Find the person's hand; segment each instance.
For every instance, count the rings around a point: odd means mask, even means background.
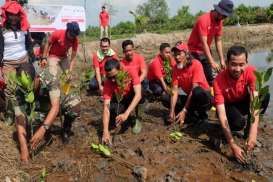
[[[231,147],[233,154],[237,160],[241,163],[245,163],[246,161],[245,162],[246,158],[245,160],[245,154],[242,148],[237,145],[238,144],[233,143],[232,145],[231,143]]]
[[[45,68],[46,67],[48,63],[47,59],[41,59],[39,63],[39,64],[41,68]]]
[[[126,113],[121,114],[116,117],[116,124],[117,126],[123,122],[127,120],[129,115],[125,112]]]
[[[31,139],[30,141],[31,145],[31,149],[36,149],[36,148],[39,144],[43,138],[46,132],[46,130],[42,127],[40,127],[35,133]]]
[[[173,123],[175,120],[175,114],[172,110],[169,114],[168,122],[171,123]]]
[[[186,117],[187,111],[184,107],[183,109],[176,117],[176,121],[179,122],[180,125],[183,125]]]
[[[226,65],[225,60],[222,60],[220,61],[221,65],[221,69],[225,69],[226,67]]]
[[[102,143],[105,144],[111,144],[110,135],[109,131],[104,131],[103,134],[102,139]]]
[[[99,85],[99,90],[102,96],[103,92],[103,88],[105,88],[101,85]]]
[[[256,137],[250,135],[246,145],[247,147],[247,149],[248,151],[253,150],[256,145]]]
[[[221,69],[219,65],[220,64],[217,64],[214,60],[211,64],[210,62],[212,69],[213,69],[217,72],[219,72]]]

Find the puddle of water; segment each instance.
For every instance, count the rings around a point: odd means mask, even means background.
[[[261,51],[259,52],[254,52],[249,55],[249,64],[252,65],[256,66],[256,68],[260,70],[264,70],[270,67],[273,67],[273,61],[269,62],[268,63],[267,59],[270,54],[270,51]],[[273,116],[273,75],[270,80],[267,84],[270,85],[270,90],[271,98],[270,103],[268,109],[266,113],[266,116],[269,116],[271,119]]]

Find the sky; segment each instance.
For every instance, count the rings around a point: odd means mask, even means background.
[[[106,2],[110,2],[113,6],[117,13],[111,17],[111,24],[114,25],[122,21],[133,21],[133,17],[129,14],[129,10],[135,10],[138,4],[142,4],[148,0],[29,0],[30,3],[39,3],[54,4],[79,5],[84,6],[84,2],[86,1],[86,5],[87,9],[86,14],[87,20],[87,24],[93,26],[98,26],[98,15],[101,9],[101,6]],[[191,13],[196,13],[200,11],[200,10],[205,11],[212,9],[214,4],[218,4],[219,0],[165,0],[168,4],[170,10],[169,12],[170,16],[174,16],[179,8],[182,6],[189,6]],[[260,6],[265,7],[270,5],[273,1],[271,0],[233,0],[235,7],[242,3],[246,5],[256,6]],[[4,2],[4,0],[0,0],[1,6]]]

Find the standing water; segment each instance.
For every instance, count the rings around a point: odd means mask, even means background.
[[[272,54],[270,51],[261,51],[259,52],[254,52],[250,54],[249,59],[249,63],[250,65],[254,65],[258,70],[265,70],[270,67],[273,67],[273,59],[272,61],[268,61],[269,56]],[[268,85],[270,85],[270,90],[271,98],[269,106],[266,112],[265,116],[267,116],[271,118],[273,117],[273,78],[273,74],[269,82],[265,83]]]

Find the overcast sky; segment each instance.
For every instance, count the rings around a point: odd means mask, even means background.
[[[112,24],[116,24],[121,21],[129,20],[133,20],[133,17],[129,14],[129,10],[136,10],[137,5],[147,1],[148,0],[86,0],[87,10],[87,22],[89,25],[96,26],[98,23],[98,14],[100,10],[102,5],[106,2],[110,2],[113,6],[116,11],[116,14],[112,16]],[[170,11],[171,16],[175,15],[177,11],[181,6],[185,5],[189,6],[192,13],[195,13],[201,10],[203,11],[207,11],[213,8],[213,4],[217,4],[220,0],[166,0],[168,4]],[[80,5],[84,6],[84,0],[28,0],[31,2],[37,3],[41,2],[49,4],[63,4]],[[242,3],[246,5],[257,6],[264,6],[262,7],[269,6],[273,1],[271,0],[234,0],[236,6]],[[0,3],[3,4],[4,0],[0,0]]]

